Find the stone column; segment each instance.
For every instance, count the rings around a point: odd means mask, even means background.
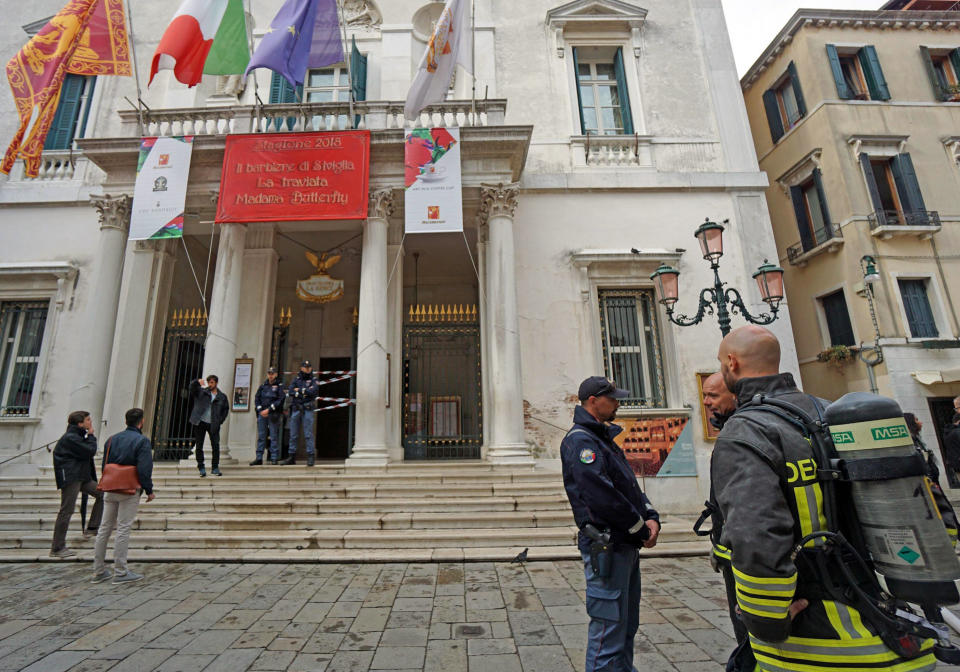
[[[134,242],[127,251],[112,351],[104,412],[104,420],[110,433],[121,430],[125,425],[124,414],[130,407],[142,407],[145,412],[145,432],[149,434],[152,429],[163,339],[176,260],[175,253],[179,240],[146,240]]]
[[[387,236],[388,222],[393,206],[393,193],[390,188],[371,193],[368,218],[363,225],[363,238],[358,316],[358,323],[355,442],[352,455],[347,461],[348,466],[385,466],[388,462],[386,393],[388,338],[387,293]]]
[[[95,262],[95,268],[86,311],[86,327],[82,335],[87,345],[84,356],[79,367],[78,386],[71,391],[71,409],[86,410],[92,414],[95,426],[103,427],[105,398],[116,324],[125,252],[128,237],[132,197],[125,195],[117,197],[106,196],[91,196],[91,203],[98,211],[100,223],[100,236]]]
[[[238,357],[247,356],[254,359],[250,411],[242,413],[232,413],[231,428],[231,445],[237,460],[252,459],[255,455],[257,436],[257,423],[253,397],[259,384],[266,378],[272,335],[278,264],[278,254],[274,248],[275,228],[273,224],[250,224],[247,231],[242,263],[241,300],[239,307],[239,322],[244,327],[238,331],[236,352]]]
[[[481,188],[481,217],[486,219],[488,234],[486,257],[486,288],[487,350],[488,360],[486,368],[492,405],[486,408],[485,419],[490,423],[487,459],[496,464],[532,464],[533,460],[525,440],[520,354],[513,220],[519,193],[519,184],[505,184],[485,185]]]
[[[486,257],[488,233],[484,215],[481,210],[477,224],[477,250],[478,284],[482,290],[478,299],[480,332],[480,352],[482,368],[481,386],[482,430],[482,458],[486,459],[486,452],[489,448],[489,430],[490,420],[488,416],[490,400],[489,387],[489,376],[487,372],[488,361],[488,327],[486,293]]]
[[[387,391],[390,404],[387,415],[387,439],[390,461],[402,461],[403,457],[401,428],[403,404],[403,326],[404,322],[403,277],[404,272],[403,223],[389,227],[387,252],[388,274],[392,273],[388,289],[387,306],[389,351],[391,355],[388,380],[389,387]]]
[[[208,327],[202,373],[204,377],[212,373],[219,377],[218,385],[229,398],[232,394],[239,318],[246,233],[246,224],[226,223],[221,226],[215,273],[209,307]],[[221,429],[221,464],[234,462],[229,453],[229,432],[230,424],[229,419]],[[206,451],[209,458],[209,445],[207,441]]]

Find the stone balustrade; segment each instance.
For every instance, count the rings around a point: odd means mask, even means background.
[[[251,133],[301,132],[351,129],[351,109],[347,102],[295,103],[197,108],[143,110],[143,134],[148,136],[217,135],[232,133]],[[448,101],[428,107],[413,121],[404,118],[402,101],[366,101],[354,103],[352,113],[358,129],[376,130],[439,126],[499,126],[505,123],[506,100],[488,100],[476,101],[476,109],[470,100]],[[132,135],[141,135],[139,112],[135,110],[120,110],[123,128]]]

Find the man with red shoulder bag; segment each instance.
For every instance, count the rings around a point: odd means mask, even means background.
[[[105,446],[100,489],[104,491],[104,501],[103,516],[96,539],[93,583],[99,583],[112,578],[115,585],[141,580],[143,576],[127,569],[127,555],[130,531],[136,516],[141,494],[146,493],[148,502],[155,498],[152,481],[152,446],[150,440],[142,434],[144,411],[137,407],[126,412],[126,429],[110,437]],[[117,532],[114,550],[114,572],[105,568],[106,546],[115,527]]]

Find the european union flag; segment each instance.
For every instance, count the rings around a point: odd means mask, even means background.
[[[323,17],[336,17],[336,0],[286,0],[268,28],[267,32],[256,49],[246,70],[245,75],[256,68],[266,68],[274,71],[282,76],[295,88],[304,82],[319,11]],[[333,31],[339,36],[339,22],[324,21],[323,30]]]

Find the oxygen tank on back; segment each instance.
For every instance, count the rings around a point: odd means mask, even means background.
[[[863,542],[871,556],[881,584],[891,594],[905,601],[927,605],[948,605],[960,602],[960,561],[954,551],[922,471],[915,447],[899,404],[893,399],[856,391],[842,397],[827,408],[825,415],[836,451],[836,465],[850,481],[850,490]]]

